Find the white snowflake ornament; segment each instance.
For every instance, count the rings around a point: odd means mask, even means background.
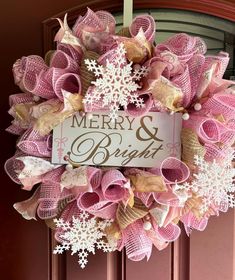
[[[72,222],[66,222],[61,219],[54,219],[57,228],[61,228],[62,232],[58,237],[63,240],[62,244],[56,246],[53,252],[55,254],[61,254],[65,251],[71,249],[71,255],[78,253],[79,258],[78,262],[81,268],[85,268],[85,267],[88,262],[87,258],[89,253],[95,254],[95,249],[101,249],[105,252],[111,252],[117,249],[117,247],[107,241],[103,240],[106,235],[104,231],[106,227],[110,226],[113,220],[107,220],[97,221],[96,217],[90,217],[85,211],[80,214],[79,218],[72,217]]]
[[[197,173],[193,175],[195,179],[190,183],[192,184],[187,183],[183,184],[184,188],[192,191],[197,194],[198,197],[202,197],[203,204],[201,206],[200,211],[202,215],[208,210],[211,205],[213,205],[226,208],[226,205],[231,208],[235,208],[235,198],[233,193],[235,192],[235,186],[234,182],[235,170],[232,165],[232,161],[234,157],[232,151],[223,161],[219,162],[214,161],[210,162],[205,161],[203,157],[196,155],[194,159],[194,162],[198,169]]]
[[[117,113],[122,105],[126,110],[128,103],[133,103],[137,108],[141,108],[145,106],[143,99],[138,97],[137,90],[141,87],[135,82],[140,80],[143,77],[147,75],[148,71],[147,67],[139,67],[132,71],[132,62],[128,63],[126,61],[125,55],[126,51],[124,46],[125,45],[121,43],[117,48],[115,52],[115,57],[111,60],[107,59],[105,66],[101,65],[98,65],[96,61],[87,59],[85,61],[88,70],[93,72],[97,78],[96,81],[91,82],[95,87],[93,91],[86,94],[83,100],[83,103],[91,105],[95,104],[97,101],[102,100],[102,107],[109,106],[110,108],[110,118],[112,122],[117,118]]]

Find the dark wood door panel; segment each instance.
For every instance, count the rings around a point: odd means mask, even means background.
[[[235,214],[233,208],[227,213],[222,214],[218,217],[212,217],[209,221],[209,223],[206,229],[203,233],[199,232],[193,232],[190,239],[190,280],[206,279],[209,280],[231,280],[235,279],[234,263],[235,233]]]
[[[75,280],[80,279],[85,280],[89,280],[93,277],[97,280],[102,280],[107,279],[107,254],[104,254],[101,250],[97,250],[95,255],[89,254],[88,259],[88,263],[85,269],[81,269],[77,263],[78,259],[77,255],[71,256],[69,252],[67,253],[66,264],[66,272],[67,280]]]
[[[127,259],[126,268],[126,279],[129,280],[156,279],[167,280],[171,280],[171,271],[172,267],[171,266],[172,262],[171,255],[171,246],[170,244],[167,248],[162,251],[159,251],[155,248],[153,249],[152,254],[148,262],[146,259],[139,262],[135,262],[128,260]]]

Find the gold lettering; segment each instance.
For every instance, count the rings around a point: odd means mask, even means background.
[[[93,126],[94,123],[97,124],[98,120],[93,119],[96,117],[99,118],[100,115],[98,114],[93,114],[92,117],[92,119],[90,119],[90,123],[89,128],[92,128],[99,129],[99,125]]]
[[[124,129],[121,124],[124,122],[124,117],[120,115],[119,115],[117,120],[116,118],[115,120],[115,124],[114,129],[117,129],[117,125],[119,125],[120,129],[123,130],[124,130]],[[120,119],[122,120],[118,121],[118,119]]]
[[[82,117],[79,116],[80,119],[81,117],[80,122],[78,121],[77,116],[78,115],[74,115],[72,118],[72,123],[71,127],[75,128],[75,123],[76,121],[76,126],[78,127],[82,126],[80,125],[83,124],[83,128],[87,128],[86,123],[86,117],[85,115]]]
[[[156,141],[158,141],[162,142],[163,140],[156,137],[156,136],[158,132],[158,128],[154,127],[152,127],[154,131],[153,134],[146,125],[145,123],[145,119],[148,118],[152,121],[152,116],[146,115],[148,116],[143,116],[140,121],[141,126],[137,129],[136,134],[136,138],[141,141],[148,141],[152,139]],[[147,137],[143,138],[141,135],[141,131],[144,131],[149,137],[145,138]]]
[[[129,126],[128,130],[133,130],[132,125],[133,121],[134,123],[134,119],[133,117],[131,121],[130,122],[129,116],[126,116],[127,121],[129,122]]]
[[[107,125],[108,129],[112,129],[112,127],[110,127],[109,123],[110,125],[110,119],[108,115],[102,115],[102,125],[101,129],[105,129],[105,123]]]

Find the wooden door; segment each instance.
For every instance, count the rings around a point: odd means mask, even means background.
[[[0,219],[1,223],[0,238],[0,270],[2,279],[11,280],[73,280],[77,279],[118,280],[160,279],[165,280],[199,280],[203,279],[212,280],[230,280],[235,279],[234,263],[235,259],[234,246],[234,212],[232,211],[217,218],[212,218],[207,228],[203,233],[194,232],[189,239],[183,234],[179,240],[160,253],[156,249],[148,263],[144,261],[137,263],[126,260],[124,252],[106,255],[102,253],[89,257],[89,265],[84,271],[79,268],[76,258],[69,255],[57,256],[51,255],[55,243],[52,232],[47,228],[43,222],[27,221],[15,212],[12,206],[14,202],[24,200],[31,195],[20,190],[19,186],[12,183],[2,170],[1,174],[2,192],[0,199]],[[11,122],[7,114],[8,106],[8,96],[18,90],[14,85],[11,73],[11,66],[16,59],[24,55],[33,54],[41,55],[53,47],[53,37],[58,28],[57,22],[48,18],[58,13],[60,17],[69,9],[69,23],[73,23],[79,13],[84,13],[87,5],[94,10],[106,9],[116,14],[119,19],[118,12],[122,12],[122,0],[113,1],[107,0],[81,1],[69,0],[63,1],[47,0],[35,1],[24,0],[18,1],[14,0],[3,3],[0,29],[1,39],[1,75],[2,95],[1,110],[2,114],[1,121],[2,134],[1,139],[1,167],[4,161],[14,153],[15,138],[2,131]],[[177,16],[174,9],[180,9],[200,12],[235,21],[235,4],[233,0],[227,1],[199,1],[195,0],[191,1],[184,0],[174,1],[145,1],[134,1],[135,9],[142,9],[152,11],[163,22],[175,22]],[[224,32],[224,37],[220,37],[217,32],[211,40],[212,50],[216,41],[216,49],[225,49],[234,55],[234,42],[235,26],[229,22],[221,20],[221,25],[230,32]],[[200,14],[195,14],[194,19],[203,30],[208,20],[200,21]],[[234,76],[234,63],[229,66],[228,76]],[[189,25],[193,21],[188,12],[184,12],[184,20],[188,19]],[[163,38],[167,31],[160,25]],[[158,7],[164,10],[151,10]],[[216,28],[212,28],[211,33],[215,32]],[[183,31],[182,26],[178,25],[179,29]]]

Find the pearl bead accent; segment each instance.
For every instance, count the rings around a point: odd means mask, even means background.
[[[187,121],[190,117],[188,113],[184,113],[182,116],[182,119],[186,121],[186,119]]]
[[[67,172],[68,171],[70,171],[74,168],[73,167],[71,164],[67,164],[65,168]]]
[[[144,230],[148,231],[149,230],[153,227],[152,226],[151,222],[147,221],[145,221],[143,225]]]
[[[35,95],[34,94],[33,99],[36,103],[37,102],[40,100],[40,97]]]
[[[200,111],[202,107],[203,106],[199,103],[197,103],[194,105],[194,109],[197,111]]]

